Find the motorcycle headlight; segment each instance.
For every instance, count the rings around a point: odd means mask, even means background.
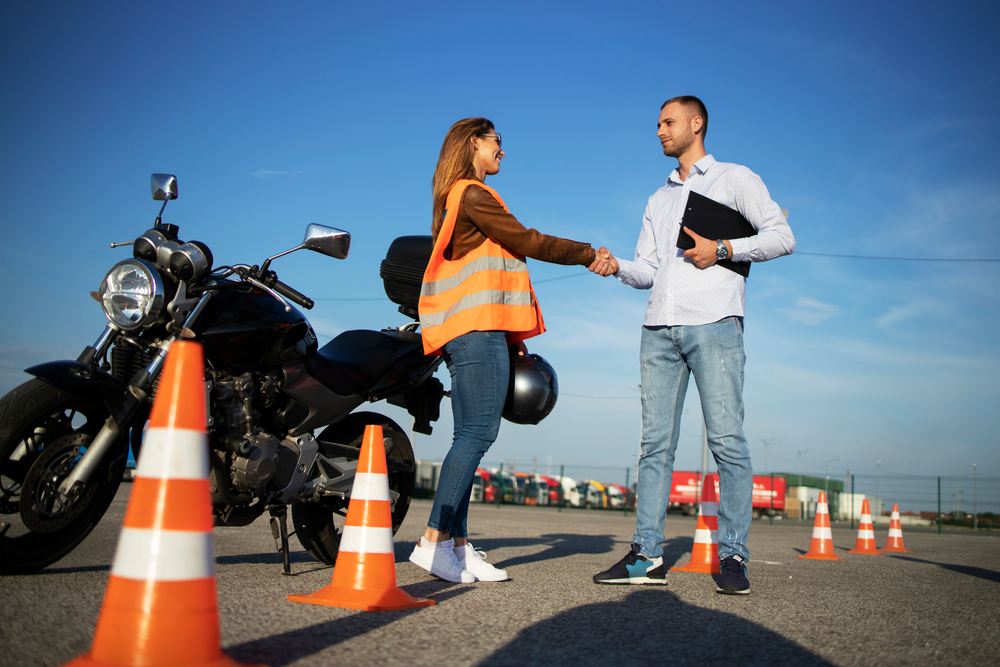
[[[132,259],[121,262],[111,269],[103,280],[99,291],[100,301],[107,318],[117,326],[125,330],[136,329],[156,320],[164,306],[164,286],[160,274],[152,263],[139,259]]]

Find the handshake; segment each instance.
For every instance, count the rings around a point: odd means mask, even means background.
[[[619,269],[619,264],[615,258],[606,247],[601,247],[596,251],[596,255],[594,260],[588,268],[591,272],[604,277],[617,273]]]

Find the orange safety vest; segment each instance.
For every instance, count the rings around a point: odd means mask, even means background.
[[[515,254],[487,237],[481,245],[458,260],[446,260],[444,255],[452,237],[463,193],[467,187],[474,185],[485,189],[509,212],[498,193],[477,180],[458,180],[448,193],[444,220],[423,277],[418,308],[424,352],[437,357],[446,343],[461,335],[473,331],[506,331],[508,343],[514,343],[545,332],[544,321],[531,285],[525,256]]]

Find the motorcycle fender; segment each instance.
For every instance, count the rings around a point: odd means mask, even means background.
[[[114,406],[128,390],[127,386],[116,378],[109,374],[79,362],[66,360],[49,362],[28,368],[25,372],[49,383],[63,390],[75,393],[85,390],[96,394],[113,410]]]

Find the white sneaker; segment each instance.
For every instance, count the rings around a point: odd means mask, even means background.
[[[509,578],[506,572],[486,562],[485,552],[476,550],[470,542],[462,547],[455,547],[454,551],[459,565],[467,572],[471,572],[479,581],[504,581]]]
[[[464,570],[456,558],[453,539],[436,543],[427,542],[426,545],[421,537],[409,558],[411,562],[424,569],[437,577],[450,582],[459,583],[472,583],[476,581],[476,576],[472,573]]]

